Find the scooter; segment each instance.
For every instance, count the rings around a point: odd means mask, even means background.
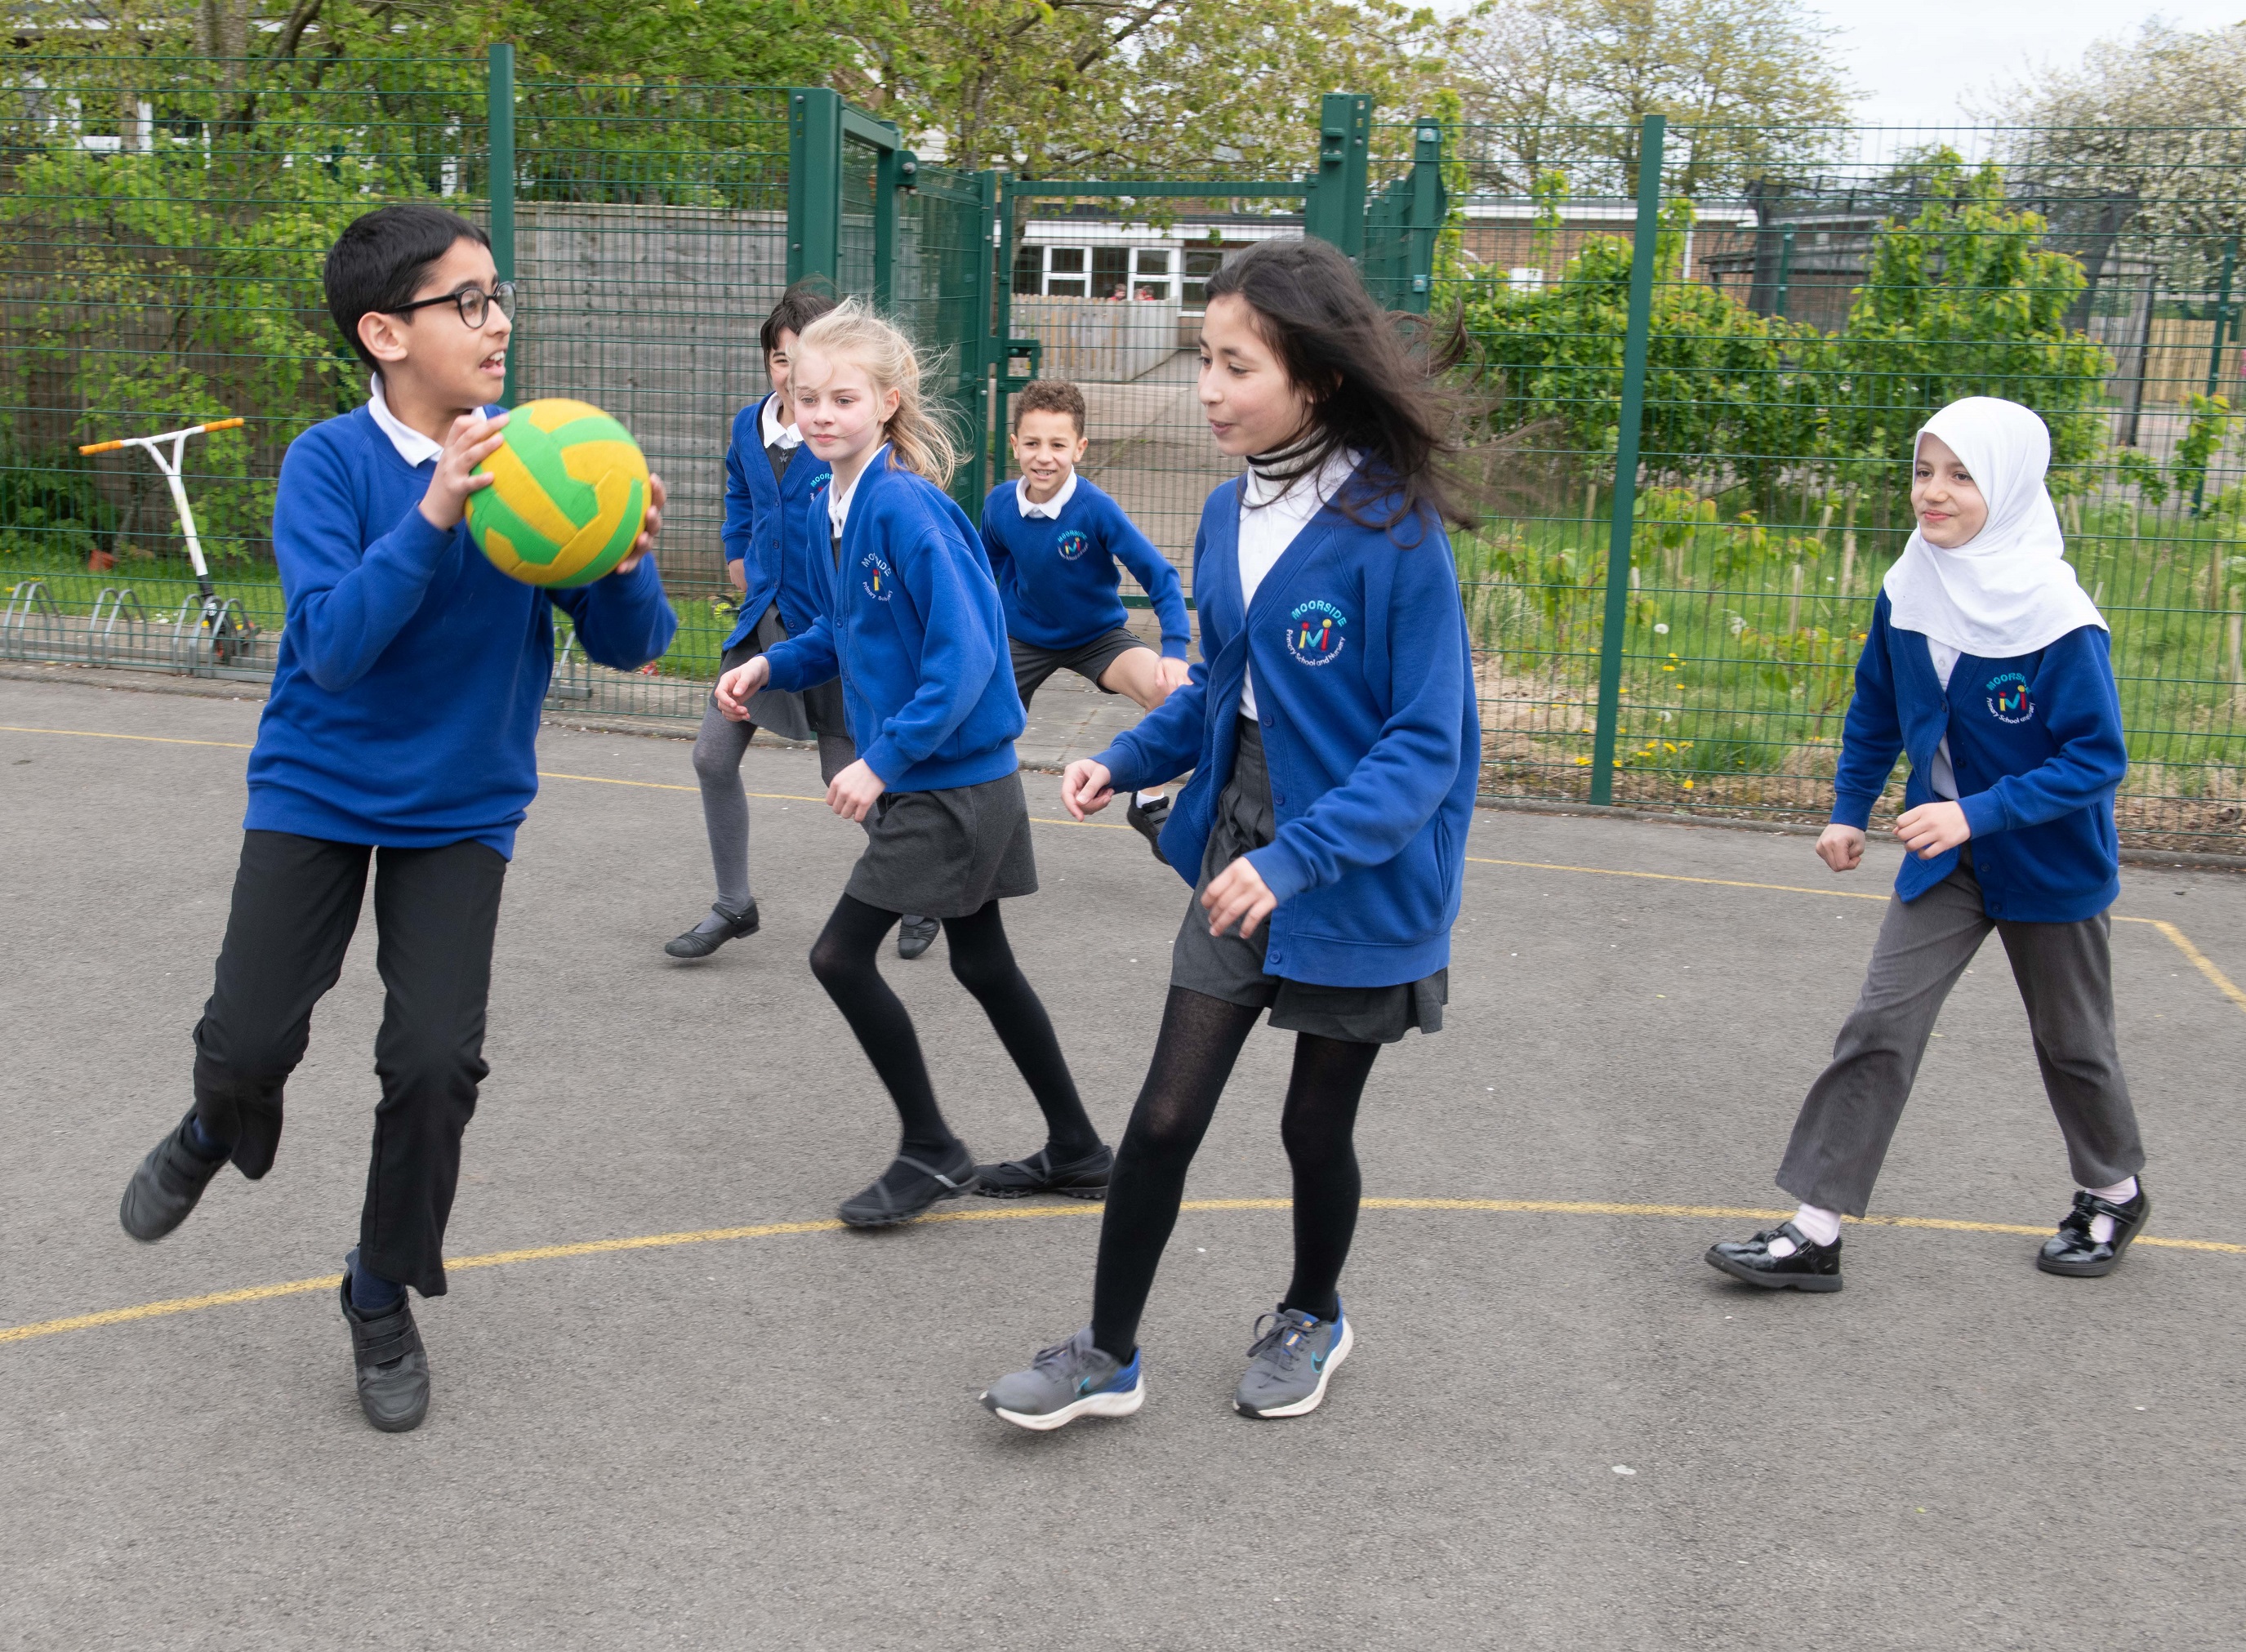
[[[242,427],[246,421],[235,417],[147,437],[124,438],[81,445],[78,450],[84,457],[138,446],[146,450],[167,480],[176,509],[201,596],[201,628],[207,636],[211,654],[221,664],[229,664],[249,655],[259,630],[237,603],[220,598],[213,588],[180,473],[185,442],[191,436]],[[170,443],[168,459],[160,445]]]

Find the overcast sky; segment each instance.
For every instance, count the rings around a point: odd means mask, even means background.
[[[1961,106],[2039,61],[2077,65],[2088,45],[2101,38],[2134,37],[2145,19],[2158,15],[2183,28],[2199,30],[2246,20],[2246,0],[2168,0],[2155,7],[2113,3],[2111,0],[1825,0],[1821,9],[1843,31],[1835,43],[1848,72],[1864,95],[1857,116],[1867,125],[1956,125],[1962,119]]]

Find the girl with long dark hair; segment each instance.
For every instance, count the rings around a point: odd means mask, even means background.
[[[1348,260],[1324,241],[1263,243],[1209,280],[1198,393],[1220,451],[1247,459],[1247,474],[1211,494],[1196,538],[1194,567],[1202,656],[1188,683],[1099,757],[1068,765],[1063,802],[1079,819],[1146,783],[1193,770],[1162,833],[1161,853],[1195,887],[1174,948],[1172,982],[1152,1063],[1117,1156],[1100,1241],[1091,1323],[983,1393],[984,1406],[1018,1426],[1049,1431],[1084,1415],[1127,1416],[1144,1400],[1137,1326],[1181,1204],[1186,1174],[1237,1057],[1260,1016],[1297,1037],[1280,1131],[1293,1173],[1294,1272],[1283,1298],[1259,1322],[1234,1404],[1244,1415],[1277,1418],[1314,1411],[1354,1340],[1337,1290],[1362,1191],[1351,1138],[1361,1095],[1381,1045],[1439,1028],[1480,747],[1468,641],[1445,519],[1460,520],[1442,470],[1450,418],[1430,360],[1371,300]]]

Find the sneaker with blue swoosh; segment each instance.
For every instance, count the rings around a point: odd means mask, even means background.
[[[1031,1431],[1049,1431],[1085,1416],[1118,1417],[1131,1415],[1142,1406],[1145,1392],[1138,1349],[1125,1364],[1095,1345],[1088,1325],[1066,1342],[1040,1350],[1029,1369],[1001,1377],[979,1397],[979,1403],[1002,1419]]]
[[[1251,1361],[1236,1390],[1235,1405],[1240,1414],[1263,1419],[1305,1416],[1321,1404],[1332,1371],[1347,1357],[1353,1346],[1353,1333],[1342,1310],[1330,1322],[1283,1305],[1257,1320],[1255,1340],[1248,1351]]]

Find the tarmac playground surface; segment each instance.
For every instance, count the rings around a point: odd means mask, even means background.
[[[1795,1110],[1856,990],[1898,850],[1835,878],[1798,837],[1485,812],[1474,828],[1446,1030],[1382,1054],[1358,1134],[1370,1203],[1344,1286],[1359,1345],[1313,1417],[1256,1424],[1228,1407],[1253,1322],[1286,1282],[1288,1182],[1275,1124],[1290,1038],[1259,1032],[1218,1112],[1143,1329],[1150,1397],[1138,1417],[1032,1437],[979,1411],[977,1390],[1085,1320],[1099,1206],[966,1200],[898,1232],[836,1232],[831,1211],[888,1159],[894,1116],[804,958],[856,851],[857,831],[826,812],[809,754],[757,745],[747,762],[762,933],[691,968],[659,952],[706,902],[710,878],[684,743],[549,729],[500,927],[485,1085],[450,1234],[451,1295],[416,1307],[435,1373],[432,1413],[416,1434],[382,1437],[359,1420],[331,1278],[356,1231],[374,1086],[371,917],[315,1025],[275,1171],[257,1186],[228,1171],[177,1234],[142,1248],[116,1225],[125,1177],[187,1104],[190,1042],[226,916],[255,703],[0,681],[0,1125],[11,1146],[0,1211],[0,1644],[9,1647],[1792,1648],[2236,1647],[2246,1588],[2246,877],[2130,867],[2113,931],[2121,1044],[2149,1148],[2150,1234],[2106,1281],[2047,1278],[2030,1261],[2072,1190],[2000,946],[1991,942],[1951,1000],[1878,1191],[1875,1215],[1922,1222],[1849,1227],[1841,1295],[1753,1294],[1702,1265],[1701,1250],[1792,1206],[1769,1182]],[[1039,825],[1040,893],[1006,914],[1102,1130],[1119,1134],[1152,1044],[1185,887],[1125,829]],[[911,1006],[955,1125],[986,1160],[1038,1146],[1034,1109],[938,945],[922,962],[884,966]],[[1027,775],[1033,816],[1060,817],[1053,778]]]

